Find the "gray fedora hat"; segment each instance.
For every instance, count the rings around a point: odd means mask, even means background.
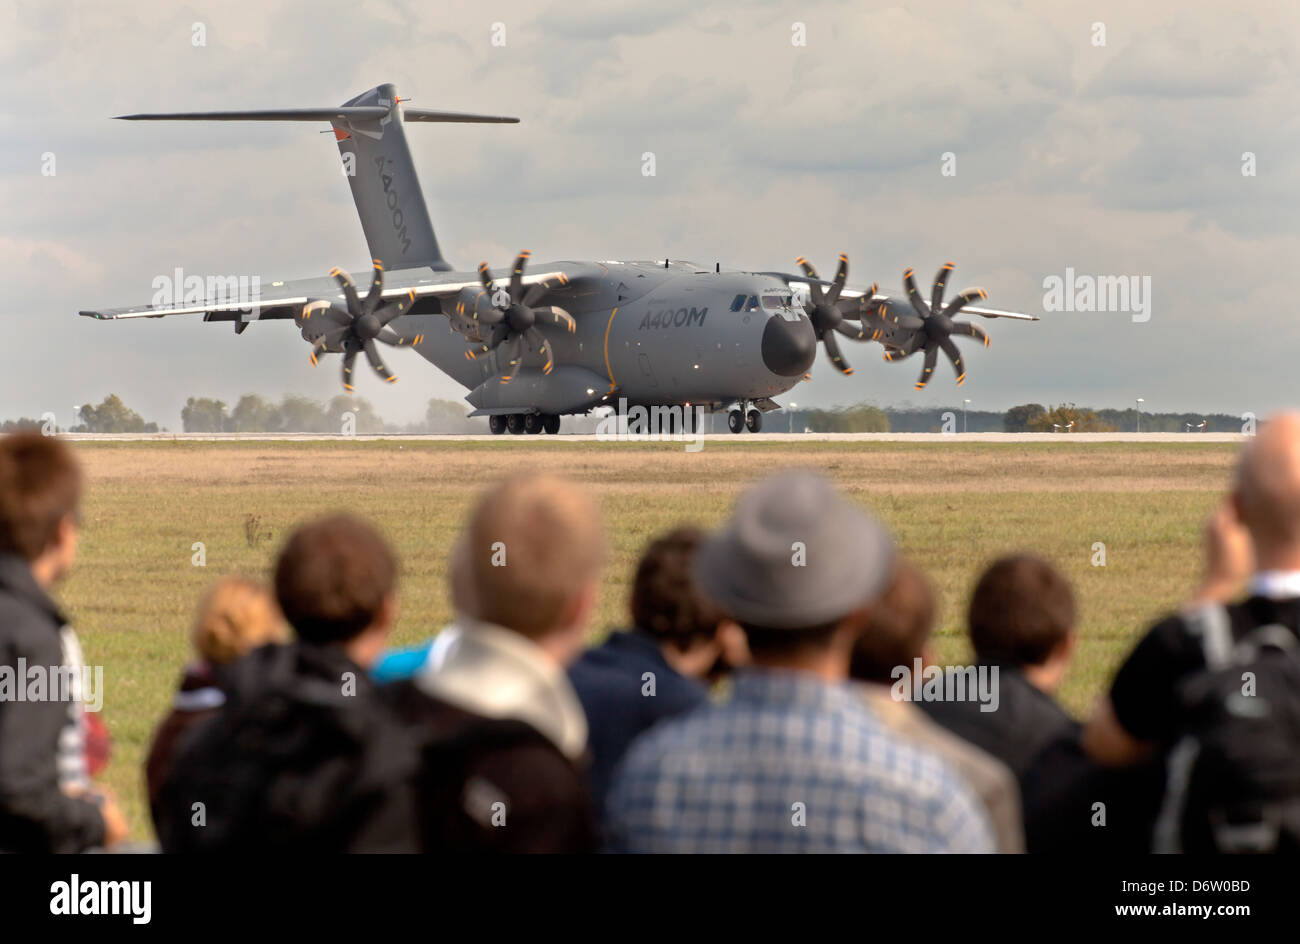
[[[734,619],[751,625],[795,630],[832,623],[881,596],[890,578],[895,554],[892,539],[881,523],[840,495],[825,477],[810,471],[788,471],[760,481],[743,492],[727,525],[704,541],[695,555],[695,573],[702,591]]]

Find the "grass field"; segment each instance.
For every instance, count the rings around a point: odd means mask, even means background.
[[[623,623],[630,572],[646,539],[679,521],[717,524],[745,483],[766,472],[795,465],[820,469],[885,520],[901,544],[931,575],[941,596],[938,655],[947,663],[967,658],[961,623],[971,581],[983,563],[1007,549],[1033,549],[1050,558],[1072,578],[1080,596],[1082,642],[1062,696],[1072,711],[1083,713],[1145,623],[1177,603],[1200,572],[1200,525],[1227,483],[1236,447],[1210,444],[1017,444],[713,442],[691,455],[678,444],[400,442],[77,443],[88,477],[80,563],[58,592],[81,635],[88,663],[104,665],[104,718],[113,735],[115,754],[106,779],[122,797],[137,837],[150,835],[140,770],[153,727],[165,711],[188,653],[186,632],[200,592],[221,573],[264,575],[280,540],[298,520],[342,508],[372,516],[398,547],[404,566],[397,642],[415,641],[436,632],[450,617],[444,577],[448,549],[479,489],[501,474],[522,469],[559,473],[589,485],[603,507],[614,548],[594,636]],[[1092,566],[1096,541],[1105,544],[1106,566]],[[192,565],[196,541],[206,548],[206,567]]]

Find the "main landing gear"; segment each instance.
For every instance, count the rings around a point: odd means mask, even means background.
[[[513,435],[545,433],[551,435],[558,434],[561,422],[560,416],[552,414],[529,413],[525,414],[489,415],[489,427],[492,434],[501,435],[508,431]]]
[[[762,427],[762,413],[758,410],[750,407],[746,413],[744,408],[746,404],[732,409],[728,414],[728,426],[732,434],[740,434],[745,428],[754,433],[760,432]]]

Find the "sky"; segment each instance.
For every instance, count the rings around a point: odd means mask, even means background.
[[[109,118],[137,111],[329,106],[386,81],[418,107],[520,116],[519,126],[413,125],[407,131],[444,256],[466,269],[485,258],[501,269],[523,247],[537,260],[679,258],[731,268],[789,271],[800,254],[830,273],[841,250],[851,257],[850,283],[897,291],[909,265],[925,286],[945,260],[956,263],[952,287],[984,286],[991,306],[1041,314],[1040,323],[983,322],[993,345],[969,351],[967,384],[958,389],[945,362],[926,391],[912,391],[919,364],[885,365],[877,345],[842,344],[856,373],[842,378],[820,354],[811,380],[786,397],[804,407],[856,403],[1003,409],[1022,402],[1124,407],[1143,397],[1145,409],[1263,414],[1299,403],[1300,318],[1288,308],[1300,245],[1300,5],[1257,2],[853,2],[495,2],[244,0],[121,3],[8,1],[0,5],[0,251],[8,276],[0,310],[5,340],[0,419],[49,413],[70,424],[74,407],[116,393],[147,418],[176,430],[187,396],[334,396],[338,370],[311,368],[305,342],[287,321],[253,325],[243,334],[190,316],[112,323],[77,317],[78,309],[148,303],[156,276],[174,271],[257,275],[267,282],[325,274],[334,264],[363,273],[368,254],[331,137],[306,124],[135,124]],[[1122,312],[1044,311],[1045,279],[1074,274],[1150,277],[1150,318]],[[417,420],[430,397],[459,400],[465,391],[412,352],[384,352],[403,382],[389,388],[367,374],[358,389],[386,420]],[[644,152],[655,153],[656,176],[642,176]]]

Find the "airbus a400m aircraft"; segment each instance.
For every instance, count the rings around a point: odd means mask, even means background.
[[[110,319],[202,314],[204,321],[229,321],[240,334],[253,321],[292,319],[310,345],[313,364],[327,354],[341,354],[343,387],[354,391],[356,358],[362,353],[381,379],[394,382],[376,343],[411,348],[465,387],[475,415],[487,415],[493,433],[558,433],[561,416],[618,404],[727,410],[731,432],[760,430],[763,412],[778,408],[773,399],[808,377],[819,341],[837,371],[853,373],[836,337],[882,343],[886,361],[923,356],[917,390],[929,383],[941,350],[951,362],[959,384],[967,371],[954,335],[989,342],[986,333],[957,315],[1038,320],[1030,315],[974,306],[987,297],[982,289],[967,289],[944,303],[951,262],[939,269],[928,301],[919,293],[910,268],[904,274],[905,299],[847,286],[848,258],[842,254],[832,280],[822,280],[809,261],[799,258],[799,273],[727,271],[675,260],[531,263],[528,251],[519,254],[506,276],[499,277],[485,262],[474,271],[458,271],[441,255],[403,129],[407,122],[515,123],[519,119],[406,108],[392,84],[383,84],[334,108],[128,115],[125,120],[281,121],[326,122],[333,128],[373,263],[369,287],[363,295],[347,273],[335,267],[328,278],[275,282],[256,299],[209,297],[189,303],[81,311],[82,316]]]

